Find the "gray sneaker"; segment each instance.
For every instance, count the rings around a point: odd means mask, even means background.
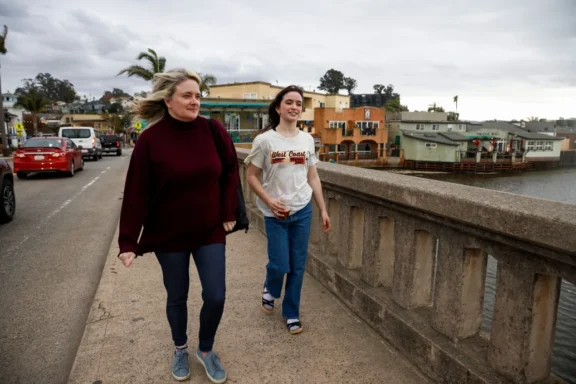
[[[215,352],[211,351],[204,357],[202,356],[202,352],[197,348],[196,356],[205,369],[208,377],[213,383],[220,384],[226,382],[227,378],[225,370],[222,366],[218,356]]]
[[[187,380],[190,376],[190,372],[189,363],[188,359],[189,355],[186,349],[177,349],[174,355],[173,361],[172,372],[173,378],[179,381]]]

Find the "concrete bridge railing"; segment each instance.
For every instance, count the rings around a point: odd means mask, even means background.
[[[506,383],[563,382],[550,373],[551,359],[562,278],[576,284],[576,206],[471,187],[321,162],[318,166],[333,227],[327,235],[320,230],[318,211],[315,207],[307,270],[318,280],[431,378],[441,383]],[[487,336],[481,333],[488,254],[498,261],[495,304],[491,329]],[[246,170],[242,161],[250,151],[238,148],[241,165],[241,176],[252,224],[264,232],[263,218],[255,205],[256,197],[246,182]]]

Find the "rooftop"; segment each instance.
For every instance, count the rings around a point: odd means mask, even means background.
[[[469,137],[457,132],[439,132],[439,134],[453,141],[466,141],[470,140]]]
[[[250,82],[238,82],[222,84],[218,84],[210,86],[210,88],[230,87],[234,86],[253,85],[259,85],[257,84],[268,86],[272,88],[279,89],[284,89],[286,86],[275,85],[268,82],[262,81],[252,81]],[[304,89],[304,93],[310,94],[314,94],[326,96],[338,96],[349,97],[349,95],[339,94],[330,94],[313,91],[309,91]]]
[[[459,144],[439,134],[435,134],[420,132],[409,131],[403,130],[402,132],[404,136],[413,138],[419,140],[454,146],[458,146]]]

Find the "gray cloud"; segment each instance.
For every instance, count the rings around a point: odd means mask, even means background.
[[[435,100],[450,99],[456,93],[478,101],[474,104],[462,103],[461,113],[475,119],[481,119],[487,108],[491,110],[489,117],[513,118],[528,115],[574,115],[564,97],[559,101],[551,95],[561,94],[576,97],[576,3],[572,0],[487,0],[472,3],[455,0],[438,0],[432,3],[421,0],[355,0],[339,6],[327,0],[294,0],[287,4],[254,0],[213,0],[200,6],[175,0],[153,1],[137,1],[33,0],[18,5],[12,0],[0,0],[0,24],[7,24],[10,29],[8,41],[9,54],[2,58],[3,88],[13,90],[23,78],[33,77],[40,72],[48,72],[59,78],[69,79],[79,92],[99,96],[107,89],[119,87],[133,93],[149,86],[143,80],[115,76],[119,70],[134,63],[138,53],[150,47],[167,58],[168,68],[184,67],[216,75],[220,82],[264,80],[285,85],[294,83],[315,88],[326,69],[335,68],[358,80],[358,92],[371,92],[374,83],[394,84],[411,108],[420,110]]]

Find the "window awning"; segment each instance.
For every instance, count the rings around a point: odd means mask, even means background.
[[[493,136],[479,135],[472,135],[467,137],[472,140],[474,139],[489,140],[490,140],[496,137]]]

